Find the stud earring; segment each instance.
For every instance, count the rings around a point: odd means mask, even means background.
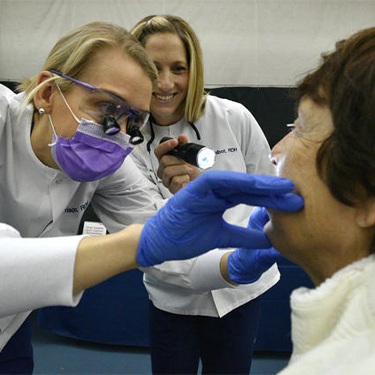
[[[44,115],[45,113],[45,112],[44,108],[40,108],[38,111],[40,115]]]

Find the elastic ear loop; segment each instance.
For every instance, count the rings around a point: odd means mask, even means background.
[[[55,145],[56,145],[58,136],[57,136],[52,120],[50,115],[48,114],[47,114],[51,127],[55,137],[55,139],[52,143],[48,143],[48,146],[51,147]]]
[[[59,91],[64,102],[68,108],[73,117],[76,121],[78,123],[80,123],[80,120],[78,118],[73,112],[67,101],[64,96],[58,84],[56,82],[56,87],[58,88],[58,92]]]
[[[50,147],[54,146],[57,142],[57,135],[55,131],[54,126],[52,122],[52,120],[49,114],[47,114],[52,130],[54,133],[55,137],[55,141],[51,143],[48,143],[49,148]],[[41,107],[38,111],[40,115],[44,115],[46,113],[44,109],[44,108]]]
[[[73,112],[67,101],[64,96],[58,84],[56,82],[56,86],[63,100],[71,114],[77,123],[79,124],[80,122],[76,115]],[[55,136],[55,141],[51,143],[48,144],[49,147],[56,145],[58,137],[50,115],[51,114],[47,114],[52,129]]]

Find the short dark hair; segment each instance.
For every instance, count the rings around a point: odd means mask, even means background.
[[[306,95],[319,105],[327,105],[330,109],[332,115],[334,131],[322,144],[317,155],[317,168],[321,178],[325,181],[334,197],[345,204],[353,206],[357,203],[375,195],[375,27],[359,31],[347,39],[337,42],[335,50],[330,53],[322,55],[322,63],[317,69],[306,76],[299,84],[297,90],[297,99],[299,100]]]

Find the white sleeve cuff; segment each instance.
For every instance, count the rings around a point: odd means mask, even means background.
[[[190,275],[192,287],[196,290],[202,291],[203,292],[217,289],[226,288],[236,288],[237,286],[233,284],[226,281],[223,277],[220,270],[220,263],[222,256],[229,250],[222,250],[216,249],[202,255],[198,257],[192,270]]]
[[[9,236],[1,239],[1,246],[0,253],[1,257],[0,272],[2,276],[2,282],[0,286],[0,298],[3,302],[0,307],[0,316],[5,316],[37,308],[56,305],[76,306],[83,293],[73,296],[73,278],[77,247],[83,236],[40,238],[16,238]]]

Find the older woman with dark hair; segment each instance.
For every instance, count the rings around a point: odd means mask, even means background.
[[[265,231],[273,244],[281,253],[304,268],[316,286],[313,290],[302,288],[294,291],[291,298],[292,314],[292,336],[294,347],[291,361],[281,374],[369,374],[374,372],[375,366],[375,149],[375,28],[370,28],[359,32],[347,39],[337,43],[335,51],[325,55],[319,68],[307,76],[300,84],[297,91],[299,101],[298,116],[293,125],[294,129],[273,148],[272,155],[279,175],[293,180],[298,193],[305,199],[305,209],[296,213],[283,213],[270,210],[271,221],[265,226]],[[260,210],[258,219],[266,220],[264,210]]]

